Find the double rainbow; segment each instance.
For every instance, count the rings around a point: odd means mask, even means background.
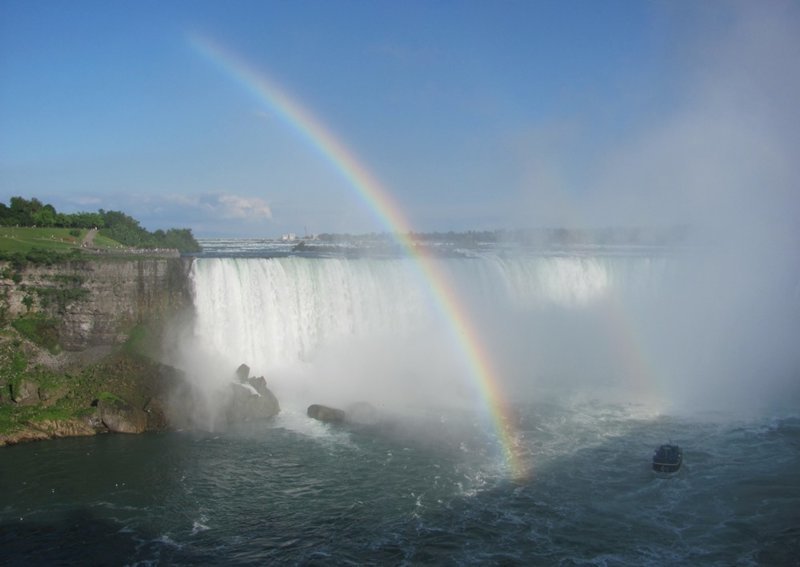
[[[187,37],[192,47],[244,87],[265,104],[314,147],[347,182],[374,213],[378,220],[394,237],[398,243],[415,261],[442,316],[448,321],[470,373],[491,417],[509,474],[516,479],[525,477],[527,472],[515,446],[516,434],[512,426],[505,400],[500,387],[499,378],[490,356],[466,308],[456,295],[455,290],[447,275],[433,259],[417,250],[410,236],[411,225],[391,194],[356,157],[320,120],[281,89],[262,72],[258,71],[234,54],[207,37],[192,34]]]

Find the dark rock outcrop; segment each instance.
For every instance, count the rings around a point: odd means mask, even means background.
[[[158,431],[168,429],[170,426],[164,401],[158,398],[151,398],[144,407],[144,411],[147,417],[147,431]]]
[[[229,424],[257,421],[269,419],[278,414],[280,409],[277,399],[272,393],[267,390],[267,395],[261,395],[250,384],[243,384],[231,383],[231,398],[227,407],[226,416]]]
[[[328,423],[343,423],[347,417],[343,410],[323,405],[313,404],[307,408],[307,416],[317,420]]]
[[[218,431],[244,424],[249,424],[268,420],[280,413],[280,405],[277,398],[268,388],[266,380],[262,377],[249,377],[249,368],[245,365],[241,365],[236,372],[229,375],[222,385],[215,388],[205,388],[194,383],[189,378],[176,381],[162,407],[170,427],[185,429],[196,429],[208,431]]]
[[[249,375],[250,371],[250,367],[245,364],[241,364],[236,371],[236,375],[240,382],[244,382],[248,380]]]
[[[100,418],[104,426],[111,432],[126,433],[141,433],[147,430],[147,425],[148,419],[145,411],[134,406],[119,398],[99,399],[97,405]]]
[[[280,412],[280,405],[274,394],[267,387],[265,377],[249,377],[250,369],[246,364],[241,364],[236,371],[237,382],[231,382],[231,395],[225,412],[228,424],[232,424],[270,419]]]

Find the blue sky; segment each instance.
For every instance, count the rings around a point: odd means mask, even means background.
[[[275,236],[288,232],[365,232],[385,230],[369,206],[314,148],[271,108],[192,45],[191,37],[207,37],[276,83],[324,123],[388,189],[417,230],[468,230],[540,226],[718,224],[792,227],[797,213],[800,76],[800,9],[796,3],[593,1],[540,2],[238,1],[83,1],[1,0],[0,5],[0,199],[33,195],[65,212],[104,209],[124,210],[148,228],[189,227],[199,236]]]

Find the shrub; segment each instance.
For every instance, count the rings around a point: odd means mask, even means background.
[[[12,326],[21,334],[33,342],[48,349],[51,353],[56,353],[60,351],[58,328],[55,320],[49,319],[39,315],[30,315],[18,319],[12,322]]]

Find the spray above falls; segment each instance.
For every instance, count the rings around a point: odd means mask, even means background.
[[[660,407],[734,405],[752,401],[750,386],[767,378],[750,373],[757,360],[767,358],[788,373],[792,358],[779,341],[757,341],[758,328],[724,328],[729,318],[746,309],[729,290],[709,289],[704,259],[664,254],[602,256],[534,255],[511,257],[442,258],[437,260],[474,315],[505,380],[502,386],[519,400],[555,392],[588,392],[658,402]],[[417,281],[410,259],[280,258],[200,258],[195,261],[192,274],[196,315],[192,349],[212,358],[221,368],[231,369],[244,362],[266,376],[279,394],[296,396],[306,402],[344,403],[364,400],[381,404],[469,405],[480,403],[481,391],[469,382],[461,353]],[[774,297],[763,297],[761,307],[748,295],[748,312],[753,325],[789,326],[792,321],[773,310]],[[784,301],[793,306],[791,282],[787,280]],[[707,302],[710,293],[718,296],[717,306]]]

